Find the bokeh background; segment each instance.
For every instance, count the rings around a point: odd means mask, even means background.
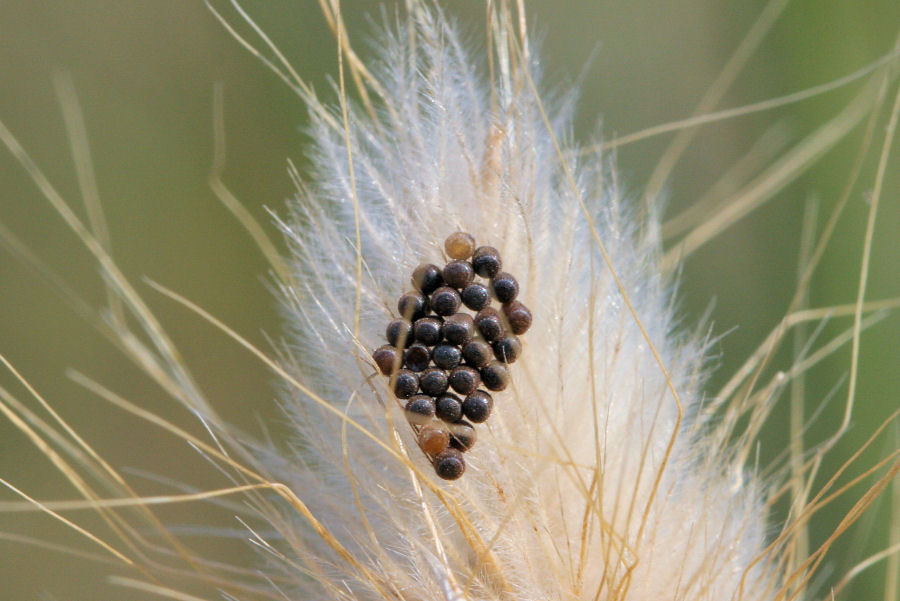
[[[225,417],[258,434],[264,422],[277,430],[272,377],[232,343],[140,282],[143,275],[185,294],[264,348],[281,331],[277,305],[268,287],[267,266],[245,233],[215,199],[206,183],[212,158],[213,84],[223,84],[228,160],[224,181],[276,238],[267,209],[280,213],[292,191],[285,165],[290,158],[303,170],[306,112],[298,98],[233,40],[201,2],[114,0],[47,3],[0,0],[0,115],[64,197],[84,216],[68,139],[53,81],[55,71],[71,74],[82,107],[116,259],[167,327],[204,391]],[[533,0],[527,3],[550,89],[568,89],[583,75],[576,139],[587,140],[601,128],[607,138],[688,116],[763,8],[762,0],[602,1]],[[190,416],[136,370],[30,268],[0,251],[0,351],[112,465],[129,471],[140,493],[168,490],[159,477],[201,488],[222,486],[222,479],[183,443],[112,408],[70,382],[64,371],[75,368],[193,432],[201,432]],[[679,296],[685,328],[690,330],[713,302],[710,318],[717,341],[709,391],[718,389],[782,317],[795,287],[804,204],[812,198],[820,203],[819,229],[839,196],[862,138],[859,128],[771,202],[698,252],[683,268]],[[894,0],[792,0],[719,106],[731,107],[779,96],[840,77],[891,51],[900,21],[900,5]],[[770,128],[791,145],[837,113],[861,87],[857,84],[813,100],[704,127],[668,182],[669,215],[691,205]],[[105,297],[95,263],[7,151],[0,148],[0,221],[96,308]],[[0,539],[0,599],[144,599],[141,594],[108,585],[105,576],[116,568]],[[900,405],[900,317],[895,313],[863,335],[856,410],[851,429],[821,472],[828,475]],[[323,98],[334,97],[329,78],[337,73],[334,41],[314,0],[246,1],[242,4]],[[812,307],[855,301],[868,204],[876,163],[870,156],[811,287]],[[895,155],[888,171],[874,239],[868,298],[900,297],[900,169]],[[38,499],[77,498],[77,494],[19,432],[0,421],[0,476]],[[865,557],[889,545],[889,526],[900,518],[885,495],[871,514],[836,543],[817,582],[824,587]],[[850,353],[846,347],[812,370],[807,381],[807,415],[837,391],[810,431],[811,441],[823,440],[841,421]],[[638,198],[672,133],[619,149],[618,161],[626,187]],[[31,536],[92,552],[98,549],[43,515],[1,513],[0,533]],[[343,2],[347,25],[363,58],[370,56],[371,19],[401,9],[393,3]],[[788,434],[786,403],[781,403],[768,423],[759,451],[762,465],[784,450]],[[470,28],[473,54],[483,49],[483,2],[445,2],[446,11]],[[885,599],[885,563],[863,572],[841,599]],[[864,489],[859,486],[824,510],[812,529],[812,546],[820,544]],[[207,506],[186,505],[159,510],[169,524],[192,524]],[[894,428],[861,459],[866,466],[898,446]],[[183,531],[190,545],[230,548],[228,542]],[[229,550],[234,562],[256,561],[246,543]],[[5,371],[0,384],[24,401],[29,397]],[[834,336],[852,324],[846,319],[830,321],[822,335]],[[87,526],[99,524],[87,511],[70,515]],[[774,367],[788,367],[791,355],[781,353]]]

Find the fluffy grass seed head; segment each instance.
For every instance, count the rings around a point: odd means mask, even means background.
[[[299,522],[296,531],[307,533],[302,559],[322,574],[337,570],[350,598],[455,599],[763,599],[776,586],[763,561],[765,511],[756,486],[719,439],[711,450],[697,414],[705,357],[702,343],[676,334],[670,282],[660,275],[656,216],[640,216],[618,186],[611,165],[595,157],[583,158],[567,143],[571,136],[570,104],[543,100],[536,61],[529,58],[526,43],[503,17],[494,27],[494,71],[488,74],[440,11],[418,7],[405,25],[383,32],[383,53],[373,75],[381,95],[372,113],[363,105],[343,104],[344,113],[316,106],[312,112],[312,168],[282,225],[290,241],[291,284],[285,289],[285,309],[292,337],[290,357],[299,379],[312,383],[328,409],[299,391],[287,389],[284,409],[296,425],[297,457],[271,468],[274,478],[291,486],[340,542],[339,549]],[[395,299],[410,287],[409,275],[419,263],[445,264],[444,238],[459,228],[501,251],[504,269],[518,275],[524,300],[535,317],[507,392],[497,395],[495,410],[469,454],[467,474],[450,485],[434,477],[383,378],[377,377],[368,352],[384,343],[384,325],[396,315]],[[310,579],[304,599],[338,592],[330,580]],[[340,559],[344,550],[363,561],[364,573]]]

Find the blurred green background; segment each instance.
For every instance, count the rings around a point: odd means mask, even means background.
[[[279,338],[279,315],[266,278],[267,267],[250,240],[212,195],[206,183],[212,156],[212,100],[215,81],[224,85],[228,162],[225,181],[259,221],[270,224],[267,207],[279,213],[292,190],[285,164],[291,158],[303,169],[305,109],[295,96],[229,36],[200,1],[85,0],[75,3],[43,3],[0,0],[0,116],[66,199],[84,214],[60,107],[53,86],[54,71],[70,72],[82,106],[116,259],[166,325],[203,389],[225,417],[258,433],[257,421],[275,420],[273,378],[237,347],[139,282],[145,275],[188,296],[265,349],[267,335]],[[570,87],[593,55],[582,89],[576,138],[589,140],[599,118],[608,138],[688,116],[763,8],[761,0],[601,1],[527,1],[533,31],[540,36],[546,86],[557,89]],[[142,470],[201,488],[222,486],[222,479],[184,444],[113,409],[71,383],[63,372],[73,367],[196,433],[192,418],[148,381],[27,267],[5,252],[0,253],[0,350],[115,467]],[[820,200],[819,231],[844,186],[861,137],[859,128],[774,200],[696,254],[683,269],[679,296],[686,328],[697,322],[714,298],[713,331],[720,334],[709,391],[715,391],[780,320],[794,291],[804,202]],[[779,96],[840,77],[889,52],[900,23],[897,0],[794,0],[790,4],[719,106],[731,107]],[[774,124],[794,143],[836,114],[859,88],[860,83],[816,99],[703,127],[667,186],[671,215],[691,205]],[[95,264],[5,149],[0,150],[0,220],[94,306],[105,299]],[[142,599],[141,595],[106,584],[109,567],[0,540],[0,599]],[[327,99],[337,69],[334,42],[314,0],[245,1],[244,5],[304,77]],[[822,471],[827,476],[898,407],[900,316],[893,314],[863,337],[857,406],[851,430]],[[876,163],[870,156],[810,289],[812,307],[855,301],[868,203]],[[868,298],[900,296],[899,160],[891,159],[875,234]],[[76,493],[18,431],[0,422],[0,476],[39,499],[76,498]],[[889,497],[883,497],[870,517],[838,541],[826,559],[820,584],[830,583],[863,558],[888,546]],[[847,347],[811,371],[807,384],[807,415],[838,385],[837,394],[811,430],[811,440],[821,440],[840,423],[850,357]],[[672,134],[620,148],[617,159],[626,186],[637,198]],[[94,552],[98,549],[43,515],[0,513],[0,532],[26,534]],[[394,3],[343,2],[348,27],[363,58],[371,56],[369,19]],[[788,435],[786,402],[772,416],[759,452],[763,464],[783,450]],[[883,563],[861,574],[842,599],[879,599],[885,596]],[[814,524],[812,544],[820,543],[863,491],[858,487],[832,504]],[[447,11],[469,28],[476,49],[482,38],[482,2],[446,2]],[[190,524],[207,506],[187,505],[160,510],[167,523]],[[896,429],[862,459],[866,466],[897,446]],[[138,490],[149,495],[165,488],[135,474]],[[27,395],[5,371],[0,384],[25,401]],[[851,325],[846,319],[829,322],[822,335],[834,336]],[[232,560],[245,563],[252,552],[242,543],[233,546]],[[83,511],[71,515],[88,527],[99,522]],[[790,355],[780,354],[775,367],[788,367]],[[199,547],[211,541],[187,538]]]

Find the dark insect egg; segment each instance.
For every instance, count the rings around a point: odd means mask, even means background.
[[[411,281],[414,287],[426,295],[430,294],[443,285],[443,280],[440,268],[433,264],[420,264],[412,273]]]
[[[484,384],[489,390],[496,391],[504,390],[508,386],[510,379],[509,371],[506,365],[498,361],[492,361],[480,370],[481,379]]]
[[[399,369],[396,374],[394,384],[394,392],[397,397],[401,399],[407,399],[413,396],[419,387],[419,379],[416,373],[406,369]]]
[[[438,428],[425,426],[419,433],[418,440],[420,448],[428,455],[433,456],[438,454],[448,448],[449,442],[449,437],[448,433]]]
[[[493,307],[488,306],[477,313],[474,319],[474,323],[484,339],[490,342],[503,336],[504,331],[501,316],[498,310]]]
[[[447,317],[444,322],[442,332],[445,340],[452,344],[461,346],[469,342],[473,337],[475,328],[473,318],[469,315],[465,313],[457,313]]]
[[[474,340],[463,346],[462,353],[463,358],[467,364],[475,368],[480,368],[484,366],[491,360],[493,355],[491,347],[485,342],[478,340]]]
[[[529,328],[532,322],[532,315],[530,311],[524,304],[519,301],[515,301],[503,305],[503,311],[506,317],[512,332],[517,335],[524,334]]]
[[[437,367],[445,370],[449,370],[458,366],[462,359],[462,354],[459,347],[449,344],[438,344],[432,351],[432,359]]]
[[[404,359],[404,367],[414,372],[420,372],[425,370],[429,365],[431,358],[431,352],[426,346],[420,343],[412,344],[406,351]]]
[[[410,323],[402,319],[395,319],[390,322],[386,329],[386,338],[391,345],[400,348],[404,348],[409,346],[413,343],[412,328]]]
[[[514,336],[506,336],[493,342],[493,348],[494,354],[497,360],[506,363],[513,363],[521,355],[522,347],[520,340]]]
[[[397,368],[402,367],[402,361],[397,361],[400,354],[399,349],[390,345],[383,345],[374,351],[372,357],[382,374],[389,375],[393,372],[396,363]]]
[[[459,308],[461,303],[461,299],[458,291],[453,288],[444,286],[435,290],[431,297],[430,302],[432,310],[437,314],[443,316],[447,316],[455,314]]]
[[[461,260],[453,260],[444,267],[442,274],[444,281],[447,285],[459,289],[465,288],[474,278],[474,270],[469,262]]]
[[[460,231],[454,233],[447,237],[444,244],[447,255],[453,259],[464,260],[471,257],[475,248],[475,238],[470,234]]]
[[[519,286],[517,280],[511,274],[504,272],[500,272],[491,280],[491,286],[494,294],[501,303],[509,303],[515,300],[519,290]]]
[[[472,259],[472,265],[475,272],[482,277],[492,278],[500,271],[502,264],[499,252],[495,248],[488,246],[481,246],[474,251]]]
[[[461,295],[462,302],[468,308],[475,311],[479,311],[488,305],[490,301],[490,294],[487,288],[481,284],[473,283],[467,286],[462,290]]]
[[[405,407],[405,415],[409,423],[419,425],[425,425],[431,423],[435,417],[436,409],[434,401],[431,397],[424,395],[415,395],[409,399]]]
[[[433,464],[436,474],[441,478],[445,480],[455,480],[461,477],[465,470],[465,461],[461,452],[454,448],[448,448],[435,456]]]
[[[407,292],[398,299],[398,310],[400,317],[408,321],[415,321],[425,316],[427,309],[427,300],[425,296],[418,292]]]
[[[429,317],[425,317],[416,321],[413,325],[413,334],[416,341],[430,347],[439,343],[442,338],[442,323],[440,319]]]
[[[448,386],[448,377],[447,372],[438,368],[428,368],[419,376],[419,387],[424,394],[434,397],[437,397],[446,391]]]
[[[456,422],[462,417],[463,411],[463,406],[460,398],[450,393],[445,393],[437,398],[435,402],[436,410],[436,416],[442,420],[448,422]]]
[[[473,426],[464,420],[448,425],[450,436],[450,443],[451,447],[458,449],[462,451],[466,451],[472,448],[476,442],[477,436]]]
[[[473,368],[468,366],[460,366],[453,369],[450,373],[449,380],[449,384],[457,393],[465,395],[469,394],[477,388],[480,382],[479,372]]]
[[[491,413],[493,405],[493,400],[490,394],[485,391],[479,389],[468,395],[463,402],[462,406],[462,410],[466,418],[472,422],[477,423],[481,423],[487,420]]]

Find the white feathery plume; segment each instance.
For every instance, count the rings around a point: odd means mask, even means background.
[[[346,128],[339,113],[312,110],[312,170],[283,226],[290,239],[292,276],[286,311],[294,339],[289,354],[299,376],[319,397],[354,421],[346,423],[302,393],[289,390],[283,407],[296,426],[297,456],[269,468],[275,479],[290,485],[340,542],[340,549],[307,529],[301,560],[330,575],[327,583],[312,578],[300,599],[334,595],[340,581],[349,598],[462,599],[763,599],[775,585],[762,565],[765,513],[756,487],[726,448],[709,448],[697,416],[705,349],[676,335],[670,283],[660,276],[656,217],[641,217],[620,191],[611,167],[595,158],[577,159],[577,149],[562,146],[571,134],[571,115],[564,103],[546,104],[539,95],[537,61],[524,58],[527,46],[501,18],[495,29],[496,69],[491,79],[466,51],[453,26],[436,10],[417,7],[409,24],[385,33],[383,54],[375,75],[383,94],[375,121],[362,107],[346,106]],[[384,328],[396,313],[396,298],[410,287],[410,273],[421,262],[443,263],[443,239],[458,228],[501,251],[505,269],[520,278],[523,302],[533,308],[534,324],[525,337],[523,357],[513,366],[511,391],[497,394],[496,411],[481,430],[464,477],[448,486],[433,475],[383,378],[375,375],[368,352],[384,343]],[[344,549],[359,560],[365,572],[340,560]]]
[[[0,136],[99,261],[113,296],[144,331],[140,336],[117,310],[99,327],[164,388],[202,419],[212,442],[202,440],[150,414],[82,375],[73,379],[114,404],[182,437],[232,480],[233,487],[157,498],[141,497],[53,412],[53,424],[37,420],[5,393],[0,408],[40,448],[62,439],[63,454],[44,451],[85,497],[84,503],[38,503],[6,484],[30,503],[74,528],[128,566],[138,565],[145,581],[117,579],[118,584],[176,599],[195,599],[167,583],[191,577],[229,598],[433,601],[530,600],[638,601],[659,599],[729,601],[798,599],[834,538],[809,554],[792,555],[812,514],[827,503],[834,480],[796,506],[790,522],[773,537],[768,516],[783,481],[758,475],[751,458],[755,435],[790,373],[756,388],[764,361],[785,330],[779,328],[720,397],[703,403],[707,340],[682,333],[674,306],[674,283],[663,273],[659,220],[621,190],[612,161],[574,145],[571,96],[550,100],[540,81],[539,62],[529,47],[523,7],[489,3],[489,48],[474,54],[438,6],[410,1],[407,13],[381,32],[380,55],[369,71],[355,56],[344,31],[338,5],[322,5],[342,49],[336,107],[319,101],[238,5],[234,6],[278,59],[267,63],[304,97],[311,114],[308,175],[293,173],[299,191],[278,221],[290,248],[284,263],[263,243],[277,277],[289,340],[274,360],[191,302],[153,284],[239,341],[279,375],[290,439],[260,442],[222,420],[197,388],[158,322],[112,261],[104,237],[81,224],[2,123]],[[478,430],[463,477],[450,483],[437,478],[389,385],[371,359],[417,264],[445,262],[443,239],[459,229],[500,250],[505,270],[515,275],[534,318],[508,389],[495,395],[494,413]],[[152,504],[209,499],[234,510],[266,565],[225,566],[192,554],[149,512]],[[85,507],[95,508],[119,537],[111,544],[63,518],[58,511]],[[835,531],[842,533],[900,469],[893,453],[880,464],[889,468]],[[157,526],[162,537],[152,543],[114,508],[130,504],[144,512],[138,523]],[[862,294],[855,309],[854,339],[865,325]],[[82,472],[100,480],[117,498],[101,496]],[[212,186],[227,204],[232,199],[215,172]],[[361,97],[352,103],[345,85],[353,76]],[[820,457],[816,454],[798,468],[800,482]],[[190,569],[170,567],[172,556],[183,558]],[[812,311],[796,320],[817,319],[824,313]],[[245,505],[228,504],[239,493]]]

